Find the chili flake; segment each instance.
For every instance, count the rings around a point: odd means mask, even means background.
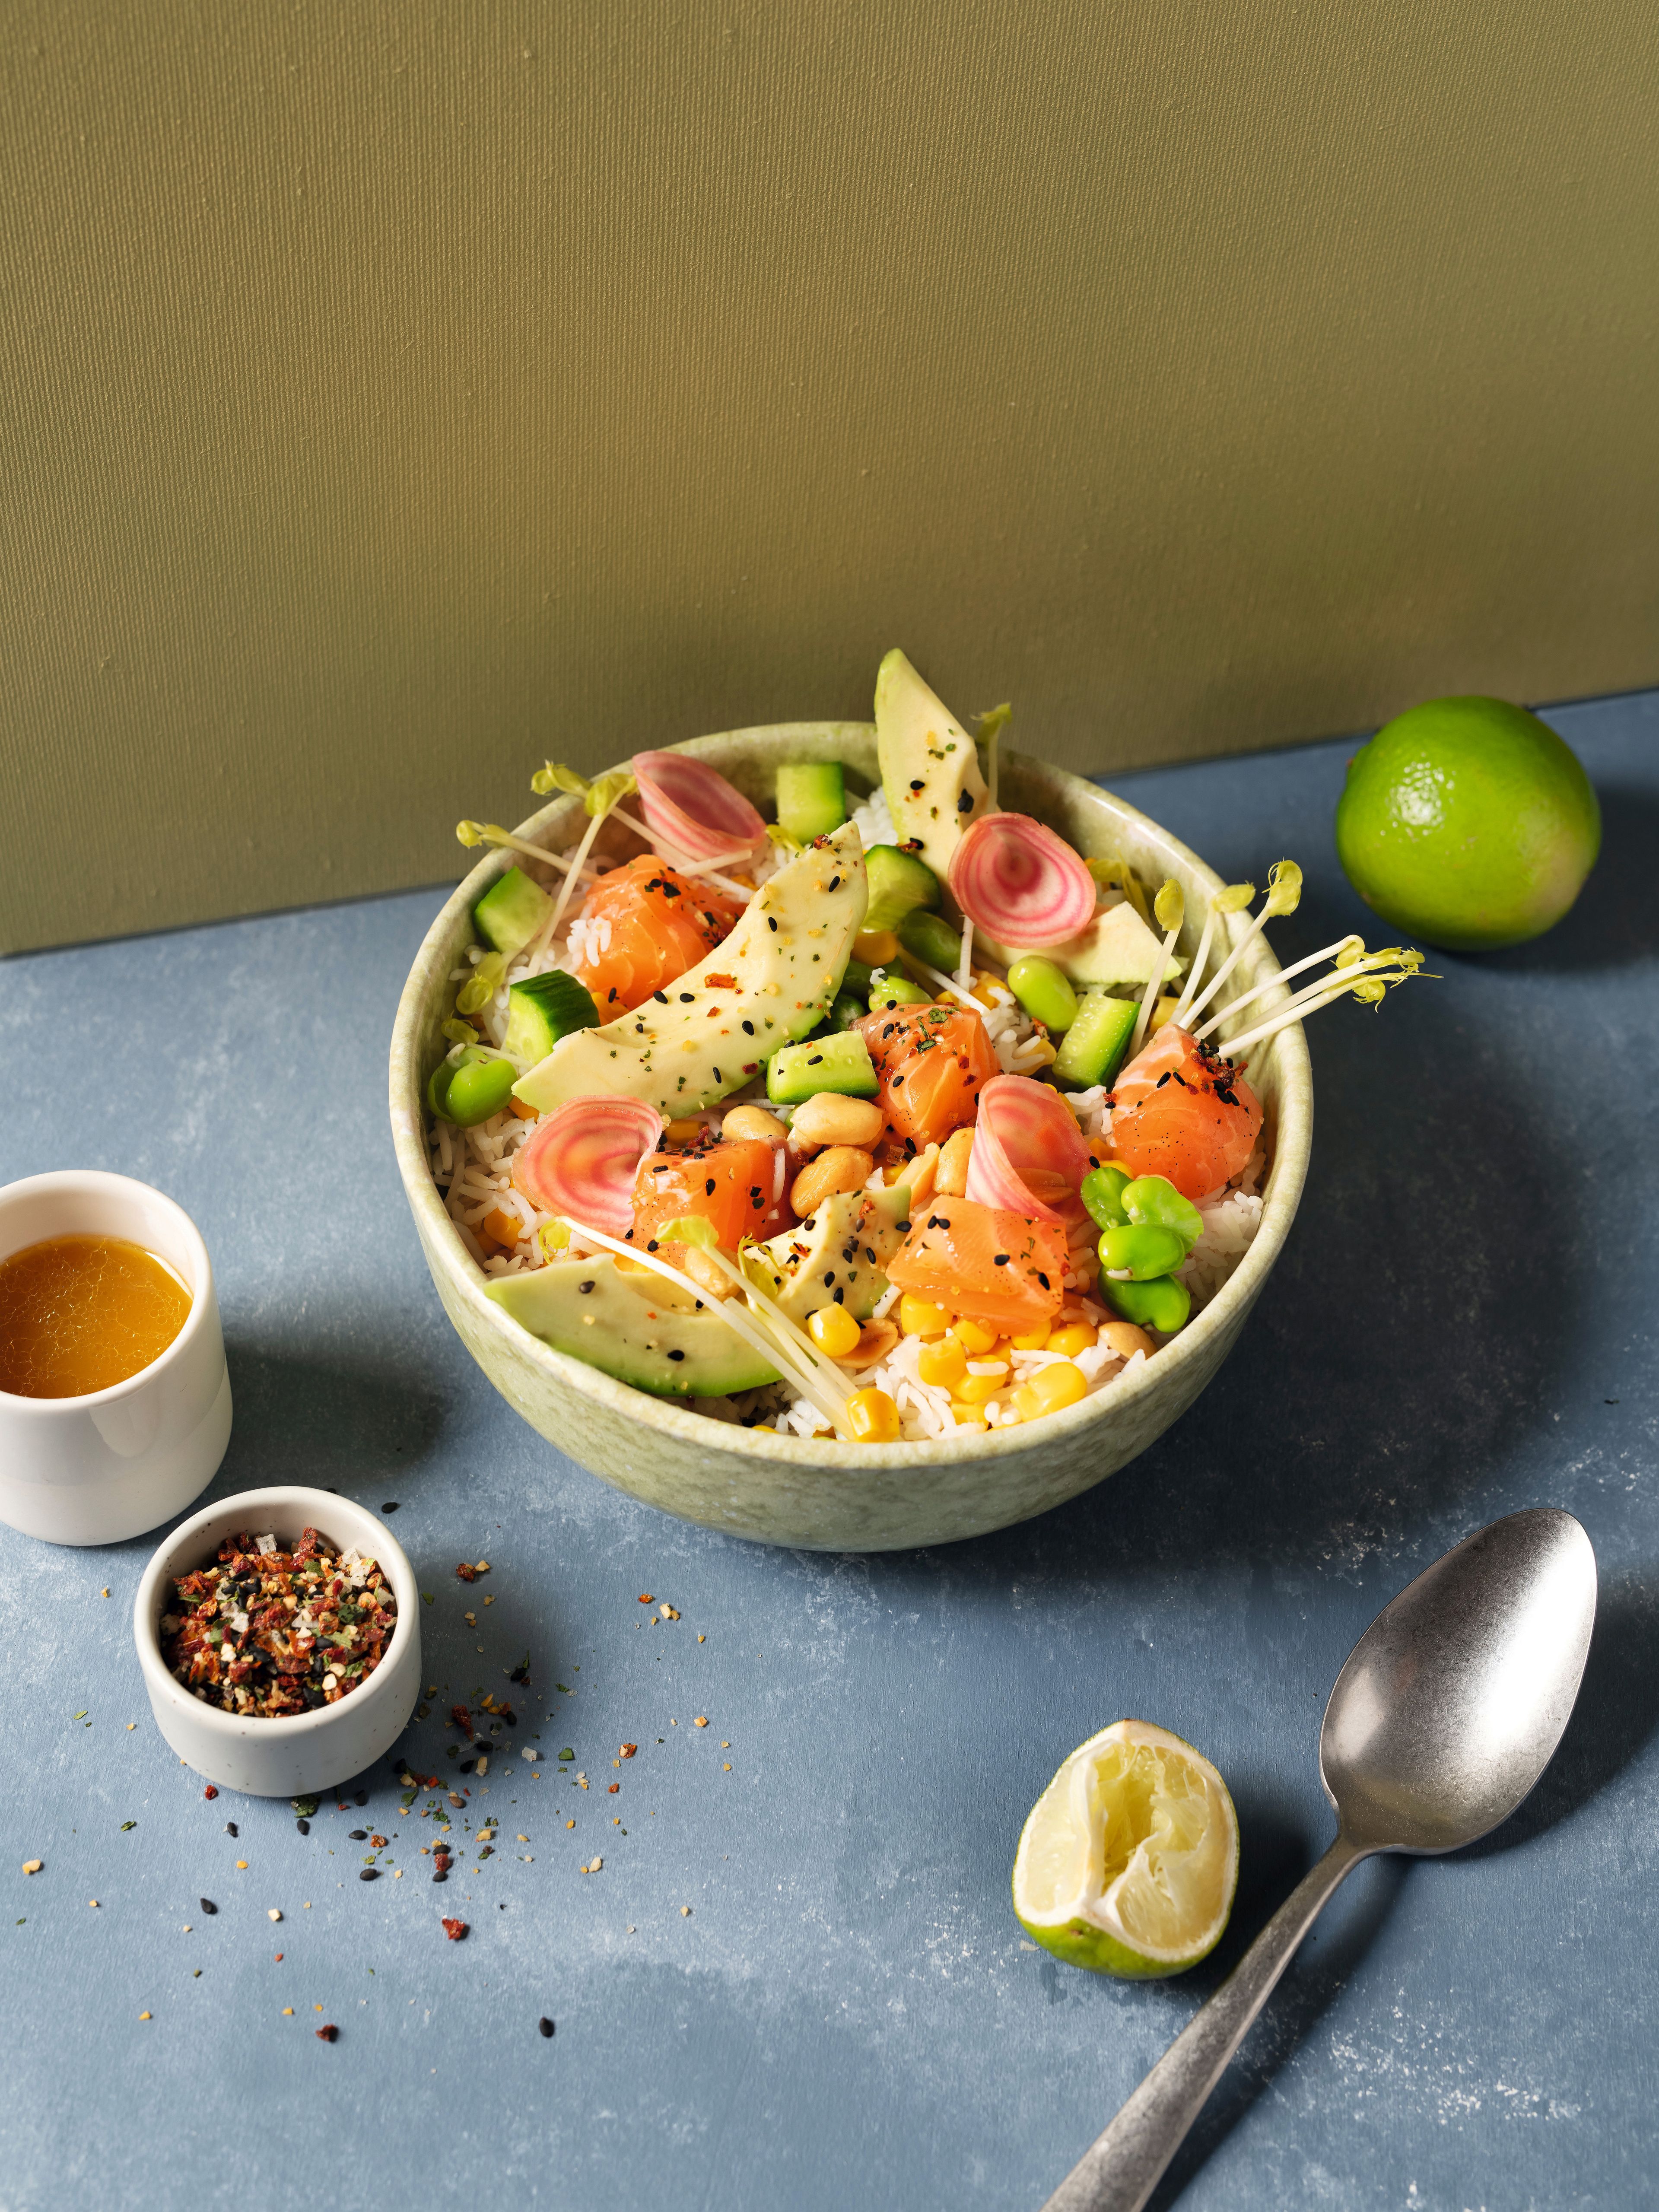
[[[459,1942],[467,1936],[469,1924],[457,1918],[443,1917],[441,1923],[447,1937],[453,1942]]]
[[[238,1534],[224,1540],[216,1562],[176,1579],[173,1607],[161,1620],[163,1655],[173,1674],[204,1701],[245,1717],[277,1717],[318,1710],[349,1694],[378,1666],[391,1642],[396,1623],[396,1598],[377,1561],[353,1547],[336,1556],[308,1527],[292,1552],[277,1550],[275,1538]]]

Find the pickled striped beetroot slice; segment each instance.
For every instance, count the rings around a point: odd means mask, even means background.
[[[1059,1227],[1066,1218],[1031,1187],[1036,1181],[1052,1189],[1059,1177],[1074,1191],[1091,1166],[1092,1158],[1073,1113],[1054,1091],[1025,1076],[1003,1073],[985,1085],[981,1094],[964,1195],[978,1203]]]
[[[979,930],[1005,945],[1023,950],[1057,945],[1081,933],[1093,919],[1097,901],[1095,881],[1080,856],[1055,833],[1028,815],[1000,811],[981,817],[966,830],[950,867],[949,885],[957,903]]]
[[[757,810],[728,780],[705,763],[680,752],[657,750],[635,754],[631,766],[639,786],[641,810],[647,828],[694,862],[708,862],[754,847],[766,836],[765,824]]]
[[[541,1211],[588,1223],[614,1236],[625,1236],[633,1224],[633,1188],[640,1161],[654,1147],[663,1127],[658,1110],[641,1101],[600,1095],[572,1099],[542,1121],[514,1158],[514,1185]]]

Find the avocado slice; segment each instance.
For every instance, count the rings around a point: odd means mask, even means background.
[[[575,1097],[601,1094],[641,1098],[672,1117],[711,1104],[750,1081],[772,1050],[811,1033],[829,1012],[866,907],[866,872],[860,833],[850,823],[791,860],[755,894],[729,936],[667,989],[611,1024],[568,1034],[514,1086],[516,1097],[544,1113]]]
[[[485,1293],[523,1327],[550,1346],[653,1395],[682,1398],[720,1395],[776,1382],[780,1374],[719,1317],[717,1303],[695,1311],[671,1303],[678,1295],[673,1286],[647,1271],[623,1274],[609,1255],[589,1259],[562,1259],[528,1273],[496,1278],[485,1285]]]
[[[878,672],[874,710],[881,779],[900,844],[919,843],[921,857],[943,884],[963,831],[988,806],[988,793],[980,769],[975,741],[921,678],[902,651],[895,647],[885,655]]]
[[[876,683],[875,714],[883,787],[901,840],[920,839],[923,857],[942,883],[948,884],[950,867],[964,830],[988,807],[988,794],[979,769],[975,742],[896,648],[884,657]],[[980,932],[975,939],[988,958],[1006,968],[1025,951],[1038,950],[1077,984],[1145,986],[1158,962],[1161,942],[1126,900],[1097,914],[1088,928],[1058,946],[1009,947]],[[1165,967],[1164,981],[1177,978],[1186,963],[1173,959]]]
[[[908,1228],[909,1184],[902,1182],[888,1188],[837,1194],[823,1203],[809,1220],[751,1250],[749,1262],[761,1287],[769,1291],[782,1310],[799,1324],[821,1307],[839,1301],[859,1322],[866,1321],[889,1285],[882,1267],[903,1242]]]

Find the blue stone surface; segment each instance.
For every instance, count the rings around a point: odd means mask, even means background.
[[[756,1549],[659,1516],[562,1460],[494,1395],[443,1320],[405,1212],[386,1127],[384,1063],[395,998],[439,895],[422,892],[0,964],[3,1176],[89,1164],[151,1180],[191,1211],[215,1255],[236,1395],[236,1429],[215,1494],[293,1478],[383,1504],[434,1601],[422,1617],[434,1712],[407,1741],[416,1765],[449,1778],[441,1714],[530,1656],[531,1692],[464,1817],[501,1823],[495,1850],[435,1888],[387,1767],[301,1837],[287,1804],[204,1796],[154,1729],[131,1650],[131,1601],[151,1539],[96,1553],[56,1550],[0,1528],[7,1911],[0,1919],[10,2074],[0,2125],[4,2207],[307,2206],[342,2195],[398,2203],[463,2185],[498,2207],[1035,2208],[1328,1840],[1315,1747],[1325,1694],[1352,1643],[1389,1597],[1452,1541],[1508,1509],[1554,1501],[1583,1519],[1603,1575],[1601,1617],[1578,1712],[1546,1782],[1508,1828],[1460,1857],[1362,1868],[1316,1930],[1155,2202],[1196,2207],[1590,2207],[1651,2203],[1659,2065],[1659,1581],[1654,1130],[1659,1090],[1659,695],[1554,713],[1601,792],[1605,855],[1575,912],[1535,945],[1480,959],[1446,957],[1376,1015],[1343,1006],[1316,1021],[1315,1164],[1293,1237],[1231,1364],[1160,1444],[1097,1491],[1024,1528],[928,1555],[827,1558]],[[1126,1986],[1061,1967],[1024,1942],[1007,1893],[1020,1824],[1060,1759],[1099,1725],[1127,1713],[1176,1729],[1218,1762],[1240,1808],[1243,1873],[1231,1928],[1210,1962],[1172,1984]],[[1233,878],[1299,858],[1308,896],[1275,940],[1287,959],[1352,927],[1379,935],[1336,866],[1330,827],[1349,743],[1124,778],[1119,787]],[[361,1885],[353,1826],[384,1834],[402,1876]]]

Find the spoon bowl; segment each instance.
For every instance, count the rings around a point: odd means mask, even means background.
[[[1509,1817],[1530,1791],[1559,1745],[1577,1696],[1594,1624],[1597,1586],[1594,1553],[1582,1525],[1559,1509],[1537,1507],[1507,1516],[1466,1538],[1400,1593],[1370,1626],[1343,1667],[1328,1701],[1320,1745],[1321,1776],[1346,1838],[1363,1851],[1445,1852],[1474,1842]]]
[[[1319,1746],[1322,1780],[1339,1817],[1336,1839],[1258,1936],[1231,1974],[1173,2044],[1050,2199],[1043,2212],[1139,2212],[1318,1913],[1352,1868],[1379,1850],[1440,1854],[1474,1842],[1510,1815],[1540,1778],[1568,1724],[1587,1657],[1595,1609],[1596,1571],[1590,1541],[1576,1519],[1559,1509],[1535,1507],[1495,1522],[1455,1546],[1398,1595],[1367,1629],[1340,1671],[1328,1703]]]

